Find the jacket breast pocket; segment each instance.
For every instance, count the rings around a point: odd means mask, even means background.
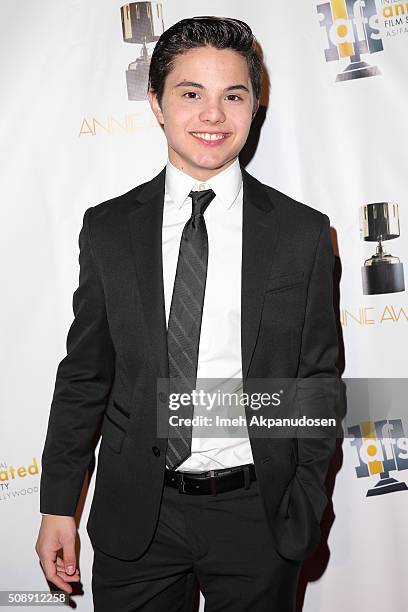
[[[265,293],[276,292],[288,289],[299,285],[303,285],[305,276],[304,271],[294,271],[290,272],[276,275],[271,275],[268,280],[265,290]]]
[[[291,342],[293,346],[291,350],[296,350],[303,325],[307,294],[306,272],[299,270],[269,277],[265,288],[262,312],[262,333],[270,336],[264,340],[273,343],[274,347],[286,346]]]

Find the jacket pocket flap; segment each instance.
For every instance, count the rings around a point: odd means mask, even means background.
[[[118,404],[116,400],[113,401],[107,408],[105,413],[113,422],[126,431],[128,426],[130,417],[130,413],[124,408],[123,408],[121,404]]]
[[[101,432],[102,437],[106,442],[110,448],[116,452],[120,452],[122,447],[124,438],[126,434],[125,430],[117,424],[105,413],[104,418],[102,425]]]

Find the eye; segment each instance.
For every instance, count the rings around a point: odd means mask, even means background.
[[[187,92],[186,91],[183,95],[183,97],[186,97],[188,99],[197,99],[198,97],[198,96],[197,92],[191,91]]]
[[[235,94],[229,94],[227,97],[227,99],[229,99],[233,101],[238,101],[243,99],[239,96]]]

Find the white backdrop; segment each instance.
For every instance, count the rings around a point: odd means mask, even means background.
[[[40,519],[38,490],[42,449],[57,365],[65,354],[66,333],[72,320],[72,295],[78,280],[78,236],[85,209],[124,192],[156,174],[166,162],[165,140],[145,101],[128,100],[125,73],[128,64],[136,59],[141,46],[123,42],[120,9],[122,3],[116,0],[40,0],[34,4],[3,0],[0,7],[0,52],[2,99],[0,153],[2,189],[2,235],[0,260],[2,268],[2,404],[0,438],[0,502],[1,556],[0,589],[40,590],[48,588],[34,550]],[[286,2],[274,0],[162,0],[165,28],[184,17],[205,14],[232,16],[248,21],[263,48],[270,82],[269,102],[257,149],[247,168],[257,178],[329,215],[341,263],[340,308],[346,377],[407,377],[407,292],[363,295],[360,266],[375,252],[375,244],[360,240],[359,207],[366,202],[393,202],[399,205],[401,236],[384,245],[408,267],[407,159],[408,123],[406,118],[408,58],[408,9],[395,22],[396,2],[348,2],[349,17],[368,10],[378,15],[376,38],[382,40],[383,50],[360,58],[381,71],[379,75],[336,83],[336,77],[349,63],[348,56],[327,63],[328,31],[318,14],[327,11],[344,19],[345,0]],[[406,526],[408,490],[371,497],[365,495],[378,481],[378,475],[358,479],[356,448],[346,439],[333,474],[337,473],[332,503],[325,516],[326,536],[317,554],[304,567],[298,607],[306,612],[379,611],[400,609],[408,594],[404,571],[408,537]],[[81,543],[80,565],[84,594],[73,597],[80,612],[92,610],[91,583],[92,551],[85,528],[93,487],[92,481],[79,528]],[[328,36],[348,36],[350,21],[335,23]],[[400,482],[407,482],[406,471],[392,473]],[[360,423],[350,412],[349,426]],[[399,415],[402,419],[406,410],[402,401]]]

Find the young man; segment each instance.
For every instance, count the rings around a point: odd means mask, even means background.
[[[319,522],[327,501],[323,484],[335,443],[334,436],[314,439],[256,435],[249,426],[241,437],[199,437],[186,420],[169,425],[168,393],[157,391],[158,380],[169,379],[167,390],[183,392],[193,389],[195,379],[236,379],[247,392],[258,389],[254,381],[278,378],[314,381],[314,390],[323,378],[336,379],[337,337],[332,300],[333,257],[328,217],[257,181],[239,166],[238,158],[258,107],[261,84],[261,62],[250,27],[238,20],[209,17],[182,20],[163,33],[155,48],[150,67],[149,101],[168,142],[168,164],[157,177],[125,194],[86,210],[80,237],[80,280],[74,296],[74,319],[67,339],[67,356],[59,365],[42,462],[41,497],[42,524],[36,547],[47,578],[70,593],[70,582],[79,580],[74,544],[76,532],[74,517],[84,477],[101,431],[102,435],[94,493],[87,529],[94,549],[92,588],[96,612],[192,610],[197,582],[206,599],[206,611],[294,612],[299,566],[320,540]],[[192,404],[179,409],[185,420],[193,415]],[[325,401],[325,416],[333,416],[333,407]],[[304,412],[310,411],[310,390]],[[165,423],[165,437],[157,431]]]

